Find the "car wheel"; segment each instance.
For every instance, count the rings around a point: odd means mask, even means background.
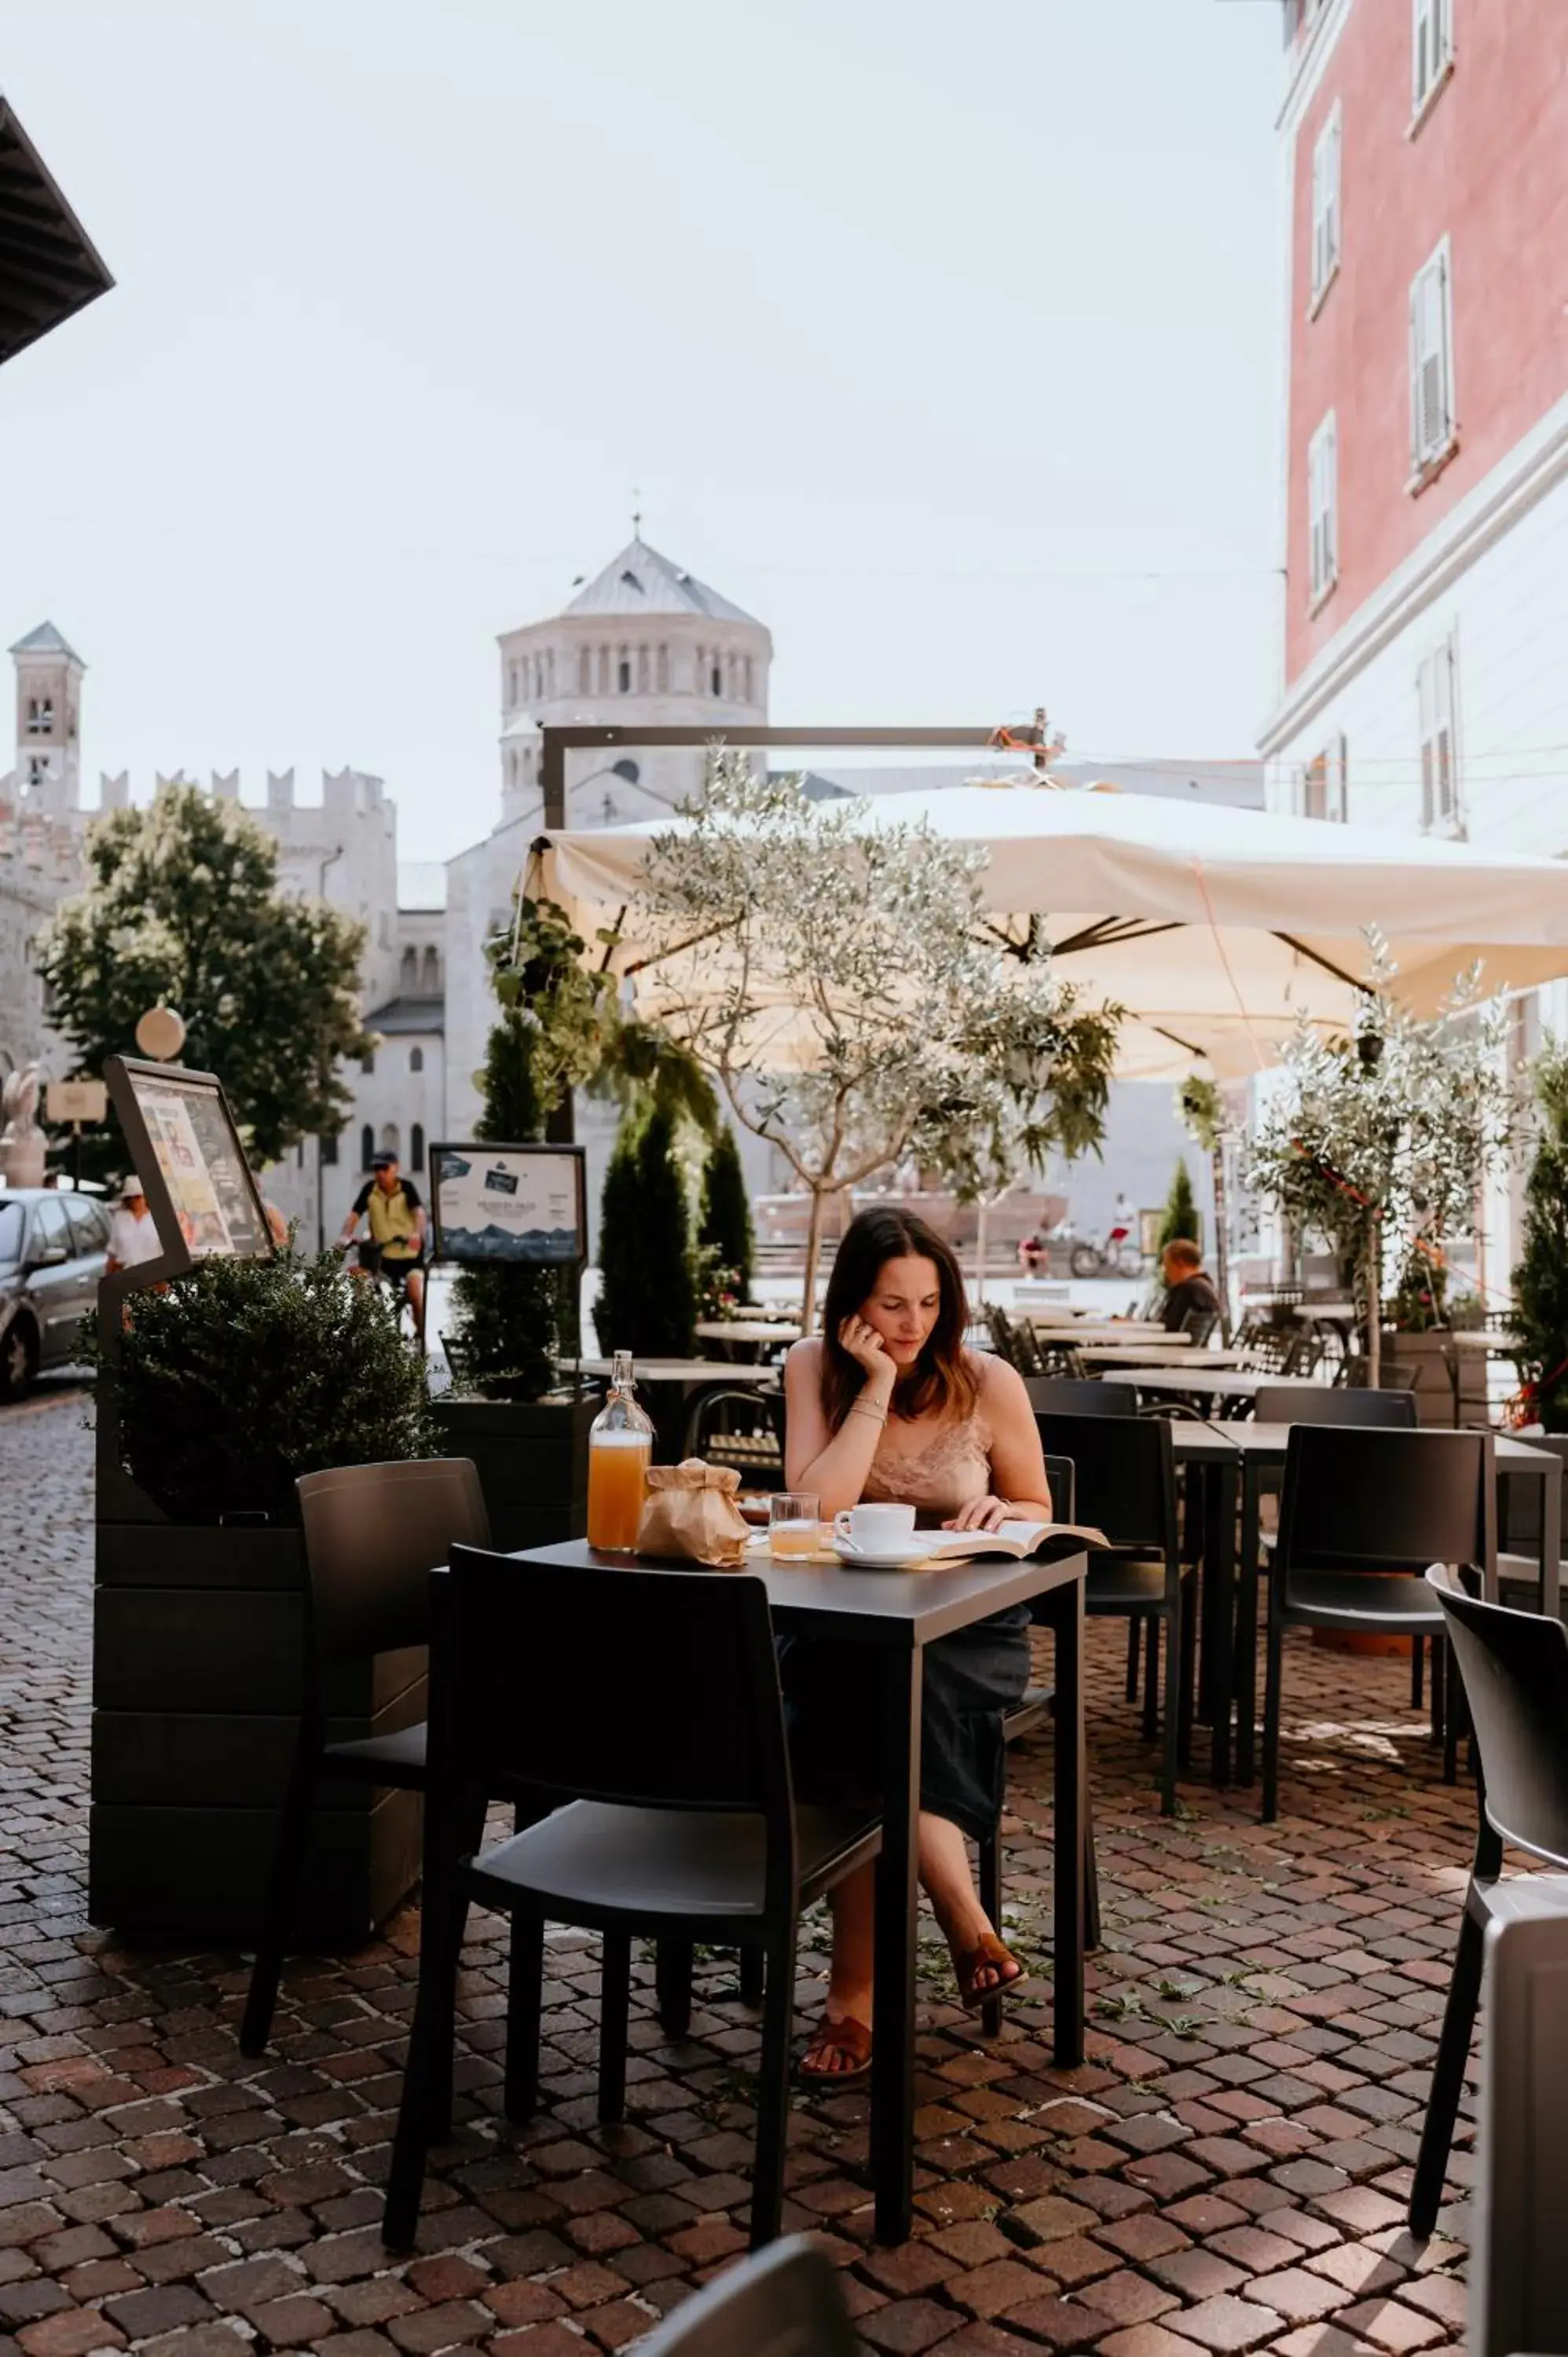
[[[27,1318],[17,1317],[0,1337],[0,1403],[20,1399],[31,1386],[38,1372],[38,1346],[36,1332]]]
[[[1069,1266],[1072,1276],[1080,1279],[1092,1278],[1101,1273],[1101,1260],[1098,1250],[1090,1243],[1079,1243],[1072,1248],[1069,1258]]]

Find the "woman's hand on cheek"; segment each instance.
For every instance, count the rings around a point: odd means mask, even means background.
[[[991,1493],[972,1501],[943,1524],[944,1529],[958,1531],[983,1530],[994,1532],[1008,1519],[1011,1511],[1007,1501]]]

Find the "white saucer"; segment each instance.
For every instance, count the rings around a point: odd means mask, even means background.
[[[917,1534],[894,1549],[872,1551],[856,1545],[854,1542],[835,1538],[832,1543],[834,1555],[847,1566],[872,1569],[894,1569],[918,1566],[929,1559],[929,1552],[918,1545]]]

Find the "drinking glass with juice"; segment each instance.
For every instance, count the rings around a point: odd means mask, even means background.
[[[590,1545],[605,1551],[635,1551],[654,1435],[651,1422],[636,1400],[630,1352],[615,1352],[611,1385],[606,1405],[590,1427],[586,1536]]]

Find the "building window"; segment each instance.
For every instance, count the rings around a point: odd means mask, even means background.
[[[1326,597],[1337,581],[1338,551],[1337,533],[1337,417],[1331,411],[1312,437],[1307,453],[1308,488],[1310,602],[1314,608]]]
[[[1339,264],[1342,111],[1337,102],[1316,144],[1312,159],[1312,308],[1317,309]]]
[[[513,661],[509,666],[509,691],[508,697],[509,705],[515,707],[519,700],[519,679],[517,663]]]
[[[753,664],[752,658],[748,653],[743,660],[744,697],[748,704],[754,701],[753,685]]]
[[[663,693],[668,691],[670,684],[670,670],[669,649],[667,643],[660,643],[657,650],[656,680],[659,692]]]
[[[361,1127],[360,1139],[360,1168],[362,1172],[368,1172],[371,1166],[375,1151],[374,1133],[371,1125],[366,1124]]]
[[[380,1139],[380,1152],[394,1156],[400,1156],[400,1137],[398,1126],[395,1123],[382,1125]]]
[[[1420,489],[1432,470],[1450,452],[1455,438],[1450,249],[1445,238],[1412,282],[1410,296],[1410,344],[1412,490]]]
[[[618,661],[617,685],[618,693],[627,694],[631,691],[631,668],[629,661],[623,651]]]
[[[585,694],[591,692],[591,657],[589,649],[585,646],[579,649],[578,666],[578,693]]]
[[[435,948],[427,946],[424,953],[422,984],[424,994],[428,996],[438,996],[441,988],[440,980],[439,954]]]
[[[1304,816],[1317,820],[1344,823],[1348,817],[1347,739],[1339,732],[1302,773],[1301,806]]]
[[[339,1157],[339,1133],[322,1134],[318,1140],[318,1159],[321,1167],[336,1167]]]
[[[412,1125],[410,1137],[410,1156],[409,1168],[415,1172],[422,1172],[424,1165],[424,1134],[423,1125],[417,1122]]]
[[[31,697],[28,703],[27,733],[33,735],[49,735],[53,730],[54,714],[52,697]]]
[[[721,697],[723,693],[721,665],[716,660],[712,666],[710,677],[711,694],[715,697]]]
[[[1418,118],[1444,79],[1453,63],[1452,11],[1453,0],[1412,0],[1412,113]]]
[[[367,1076],[373,1074],[375,1061],[374,1051],[371,1050],[363,1055],[360,1061],[361,1073]]]
[[[1459,832],[1460,812],[1456,743],[1456,649],[1451,635],[1418,666],[1417,683],[1422,780],[1422,825],[1426,829],[1446,833]]]
[[[28,760],[28,786],[36,789],[44,782],[48,774],[46,758],[33,754]]]
[[[423,1049],[415,1044],[409,1052],[408,1067],[410,1073],[414,1074],[422,1072],[424,1068],[424,1059]]]
[[[645,644],[637,649],[638,689],[639,694],[648,694],[650,686],[650,651]]]
[[[400,989],[412,993],[416,986],[417,974],[417,952],[410,945],[403,951],[400,971]]]

